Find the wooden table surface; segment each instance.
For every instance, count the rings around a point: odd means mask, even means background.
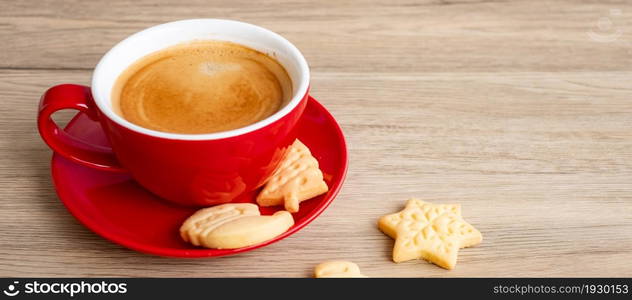
[[[632,1],[472,1],[468,0],[400,1],[233,1],[20,1],[0,0],[0,276],[310,276],[315,265],[326,259],[347,259],[358,263],[365,274],[376,277],[591,276],[632,276]],[[171,259],[137,253],[107,241],[82,226],[66,210],[54,193],[49,170],[51,152],[37,134],[35,123],[37,102],[47,87],[61,83],[88,84],[95,64],[114,43],[143,28],[173,20],[202,17],[230,18],[260,25],[288,37],[305,55],[312,68],[312,95],[324,104],[341,123],[349,144],[350,163],[348,176],[340,194],[324,214],[296,235],[265,248],[235,256],[215,259]],[[376,220],[382,215],[400,210],[409,196],[440,203],[462,203],[464,217],[485,235],[481,246],[461,250],[456,270],[448,271],[419,260],[396,264],[391,261],[392,240],[376,229]],[[57,119],[68,119],[73,113],[62,113]]]

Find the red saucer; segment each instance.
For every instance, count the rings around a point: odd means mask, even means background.
[[[286,232],[272,240],[253,246],[236,249],[206,249],[193,246],[182,241],[179,235],[179,227],[186,218],[196,211],[196,209],[174,205],[161,199],[142,188],[127,175],[96,170],[79,165],[55,154],[52,160],[52,175],[58,196],[70,212],[88,228],[107,239],[134,250],[162,256],[185,257],[211,257],[229,255],[252,250],[273,243],[293,234],[311,222],[326,209],[338,193],[345,178],[347,167],[347,152],[344,136],[338,124],[331,114],[311,96],[307,107],[297,126],[299,139],[310,148],[313,154],[318,160],[325,179],[330,189],[328,193],[301,203],[299,212],[294,214],[295,225]],[[71,134],[92,143],[103,145],[107,145],[107,141],[99,125],[80,112],[68,125],[65,130]],[[268,215],[283,208],[282,207],[260,208],[262,215]],[[236,202],[254,202],[256,191],[241,198]]]

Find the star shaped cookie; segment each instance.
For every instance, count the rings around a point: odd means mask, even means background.
[[[261,206],[272,206],[284,204],[286,210],[292,213],[299,212],[299,203],[327,192],[329,188],[323,179],[323,174],[319,168],[319,163],[307,147],[302,142],[297,139],[289,148],[286,155],[275,172],[270,178],[258,196],[256,201]]]
[[[415,259],[424,259],[446,269],[452,269],[456,266],[458,252],[460,248],[470,247],[479,244],[482,240],[482,234],[471,225],[462,219],[460,204],[434,204],[415,199],[409,199],[403,211],[381,217],[378,222],[379,229],[392,238],[396,239],[393,251],[393,262],[400,262]]]

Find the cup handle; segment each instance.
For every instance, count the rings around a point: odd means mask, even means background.
[[[111,148],[92,144],[82,141],[60,129],[50,116],[55,112],[64,109],[75,109],[86,114],[91,119],[97,121],[99,117],[89,87],[71,84],[61,84],[53,87],[47,90],[41,98],[39,106],[38,119],[38,128],[41,136],[48,146],[54,151],[64,157],[71,160],[96,169],[117,172],[125,172],[125,170],[120,164],[114,155]]]

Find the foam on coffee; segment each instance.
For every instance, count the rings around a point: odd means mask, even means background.
[[[265,54],[238,44],[222,41],[197,41],[167,48],[144,57],[133,64],[118,78],[112,93],[114,110],[127,120],[142,127],[165,132],[192,134],[212,133],[234,129],[246,126],[266,118],[277,111],[290,100],[292,93],[292,82],[284,68],[274,59]]]

